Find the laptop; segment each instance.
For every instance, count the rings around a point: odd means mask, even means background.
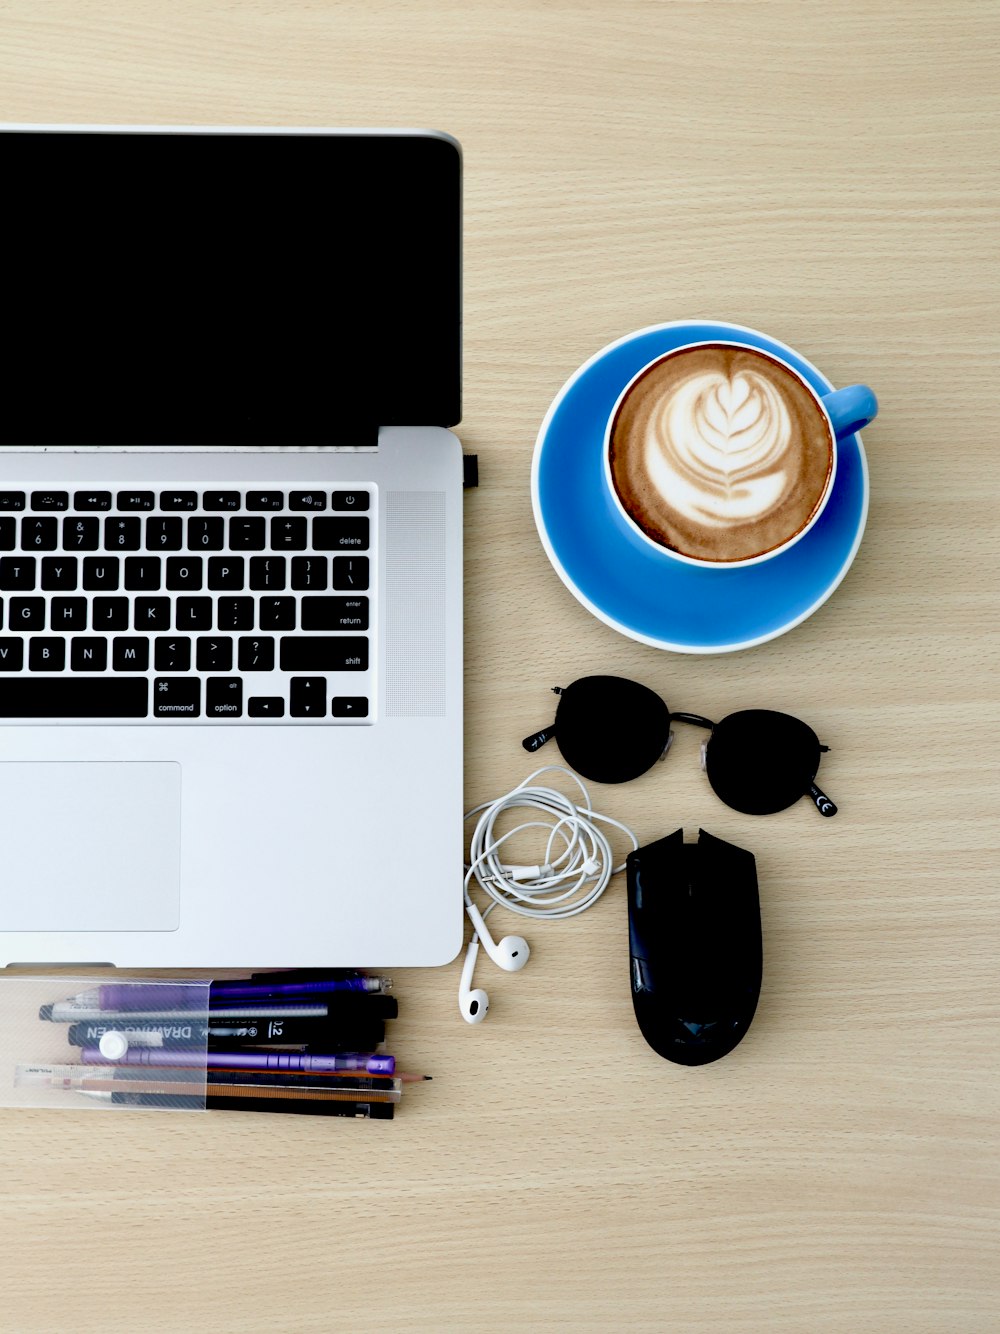
[[[462,942],[462,451],[456,435],[461,389],[461,151],[455,139],[428,131],[0,126],[4,279],[0,324],[0,963],[153,967],[439,965],[454,958]]]

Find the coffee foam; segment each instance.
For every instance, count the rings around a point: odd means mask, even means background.
[[[832,465],[833,443],[827,419],[806,387],[781,362],[749,349],[713,344],[674,353],[651,366],[632,387],[616,414],[611,433],[610,465],[615,487],[628,514],[655,542],[697,559],[722,562],[748,559],[782,545],[806,525],[823,497]]]

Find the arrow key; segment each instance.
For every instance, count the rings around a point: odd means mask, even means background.
[[[326,696],[326,677],[292,677],[290,688],[290,716],[295,717],[304,717],[321,718],[326,716],[327,709]]]

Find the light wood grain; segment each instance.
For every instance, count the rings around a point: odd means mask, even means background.
[[[582,918],[529,930],[534,956],[522,975],[483,974],[494,1008],[482,1028],[466,1029],[455,1008],[459,966],[396,976],[403,1007],[394,1045],[405,1066],[433,1071],[390,1126],[215,1115],[118,1117],[13,1112],[0,1115],[0,1328],[12,1331],[329,1331],[345,1325],[388,1329],[983,1332],[1000,1329],[998,1269],[997,518],[998,10],[991,0],[684,3],[433,3],[429,0],[132,3],[0,2],[0,120],[440,126],[463,141],[466,171],[465,445],[480,455],[482,488],[467,497],[467,801],[473,805],[527,774],[518,738],[545,720],[549,685],[595,669],[630,674],[710,717],[747,705],[784,708],[810,720],[833,746],[822,774],[842,813],[828,824],[804,806],[758,821],[723,808],[698,770],[697,737],[680,735],[668,763],[627,788],[598,790],[599,803],[649,838],[699,824],[756,852],[761,880],[767,972],[752,1032],[727,1060],[697,1072],[667,1065],[644,1046],[630,1014],[623,885]],[[790,635],[746,653],[712,658],[670,656],[620,638],[572,600],[546,562],[531,520],[527,481],[534,436],[550,399],[579,362],[629,329],[684,316],[712,316],[761,327],[802,350],[838,384],[864,377],[878,390],[883,413],[865,437],[873,475],[870,526],[855,566],[831,602]]]

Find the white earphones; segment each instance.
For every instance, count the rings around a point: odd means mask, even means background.
[[[466,911],[474,927],[476,935],[491,959],[502,969],[509,972],[518,971],[525,966],[530,956],[530,948],[524,938],[516,935],[507,935],[495,943],[486,926],[483,917],[476,905],[467,899]]]
[[[474,935],[467,952],[462,971],[459,994],[459,1008],[464,1019],[471,1024],[481,1023],[486,1016],[489,1006],[488,996],[484,989],[471,989],[471,982],[479,947],[479,940]]]
[[[485,1018],[489,1005],[487,992],[470,987],[480,943],[499,968],[512,973],[526,966],[531,950],[522,936],[508,935],[494,942],[483,919],[499,904],[530,917],[568,917],[583,911],[600,897],[614,873],[624,869],[624,863],[615,867],[611,847],[605,835],[592,823],[597,820],[614,825],[628,835],[635,849],[639,841],[628,827],[591,809],[587,789],[575,774],[554,764],[535,771],[517,787],[500,798],[468,811],[466,820],[482,812],[472,837],[464,884],[465,909],[475,930],[463,966],[459,995],[459,1009],[466,1022],[477,1024]],[[505,864],[497,853],[507,840],[528,827],[548,829],[544,863],[531,866]],[[529,786],[533,779],[551,769],[573,780],[581,790],[585,805],[581,807],[558,790]],[[504,810],[521,807],[542,811],[548,819],[526,821],[498,837],[494,832],[495,822]],[[473,902],[468,889],[473,878],[492,900],[483,913]],[[561,839],[563,851],[554,856]]]

